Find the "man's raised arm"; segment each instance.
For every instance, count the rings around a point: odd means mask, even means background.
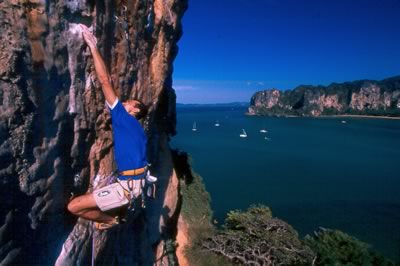
[[[95,37],[89,30],[85,25],[80,24],[81,30],[82,28],[83,37],[91,52],[93,57],[96,73],[102,88],[103,93],[108,104],[112,106],[116,100],[116,96],[113,87],[111,86],[110,77],[102,57],[96,46],[97,42]]]

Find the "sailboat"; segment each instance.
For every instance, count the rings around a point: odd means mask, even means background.
[[[263,123],[263,125],[262,129],[258,132],[263,133],[267,133],[268,132],[265,128],[265,123]]]
[[[243,129],[241,130],[243,130],[242,134],[240,134],[241,139],[242,138],[246,138],[247,136],[247,134],[245,130]]]
[[[215,127],[219,127],[220,125],[218,120],[217,119],[215,125],[214,123]]]
[[[194,121],[192,131],[197,131],[196,125],[196,121],[195,123]]]

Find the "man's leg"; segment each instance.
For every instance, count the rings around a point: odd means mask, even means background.
[[[94,198],[93,193],[89,193],[91,194],[86,194],[73,199],[68,205],[68,210],[73,214],[83,218],[89,220],[97,222],[111,224],[116,223],[116,218],[106,214],[99,209]]]

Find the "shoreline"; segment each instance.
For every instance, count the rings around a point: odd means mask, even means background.
[[[246,112],[245,115],[250,116],[257,116],[272,117],[291,118],[359,118],[378,119],[379,119],[400,120],[400,116],[384,116],[364,115],[353,115],[349,114],[337,115],[330,115],[310,116],[306,116],[286,115],[280,115],[282,116],[277,115],[273,115],[269,116],[269,115],[250,114]]]
[[[325,118],[331,118],[329,117],[338,118],[358,118],[366,118],[381,119],[398,120],[400,120],[400,117],[382,116],[364,115],[352,115],[348,114],[350,115],[322,115],[318,117]]]

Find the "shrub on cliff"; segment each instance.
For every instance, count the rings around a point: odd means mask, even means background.
[[[223,230],[203,242],[203,247],[208,250],[227,258],[233,263],[257,265],[306,265],[311,264],[314,257],[315,257],[311,249],[299,240],[297,232],[289,225],[285,222],[279,219],[273,217],[270,208],[260,205],[250,207],[247,211],[231,211],[226,219]]]
[[[346,265],[350,266],[354,265],[362,265],[366,266],[371,265],[394,265],[392,262],[370,250],[370,248],[368,244],[362,242],[355,238],[340,231],[320,228],[318,231],[314,232],[314,236],[307,235],[305,238],[305,242],[317,255],[316,262],[315,260],[316,265]]]

